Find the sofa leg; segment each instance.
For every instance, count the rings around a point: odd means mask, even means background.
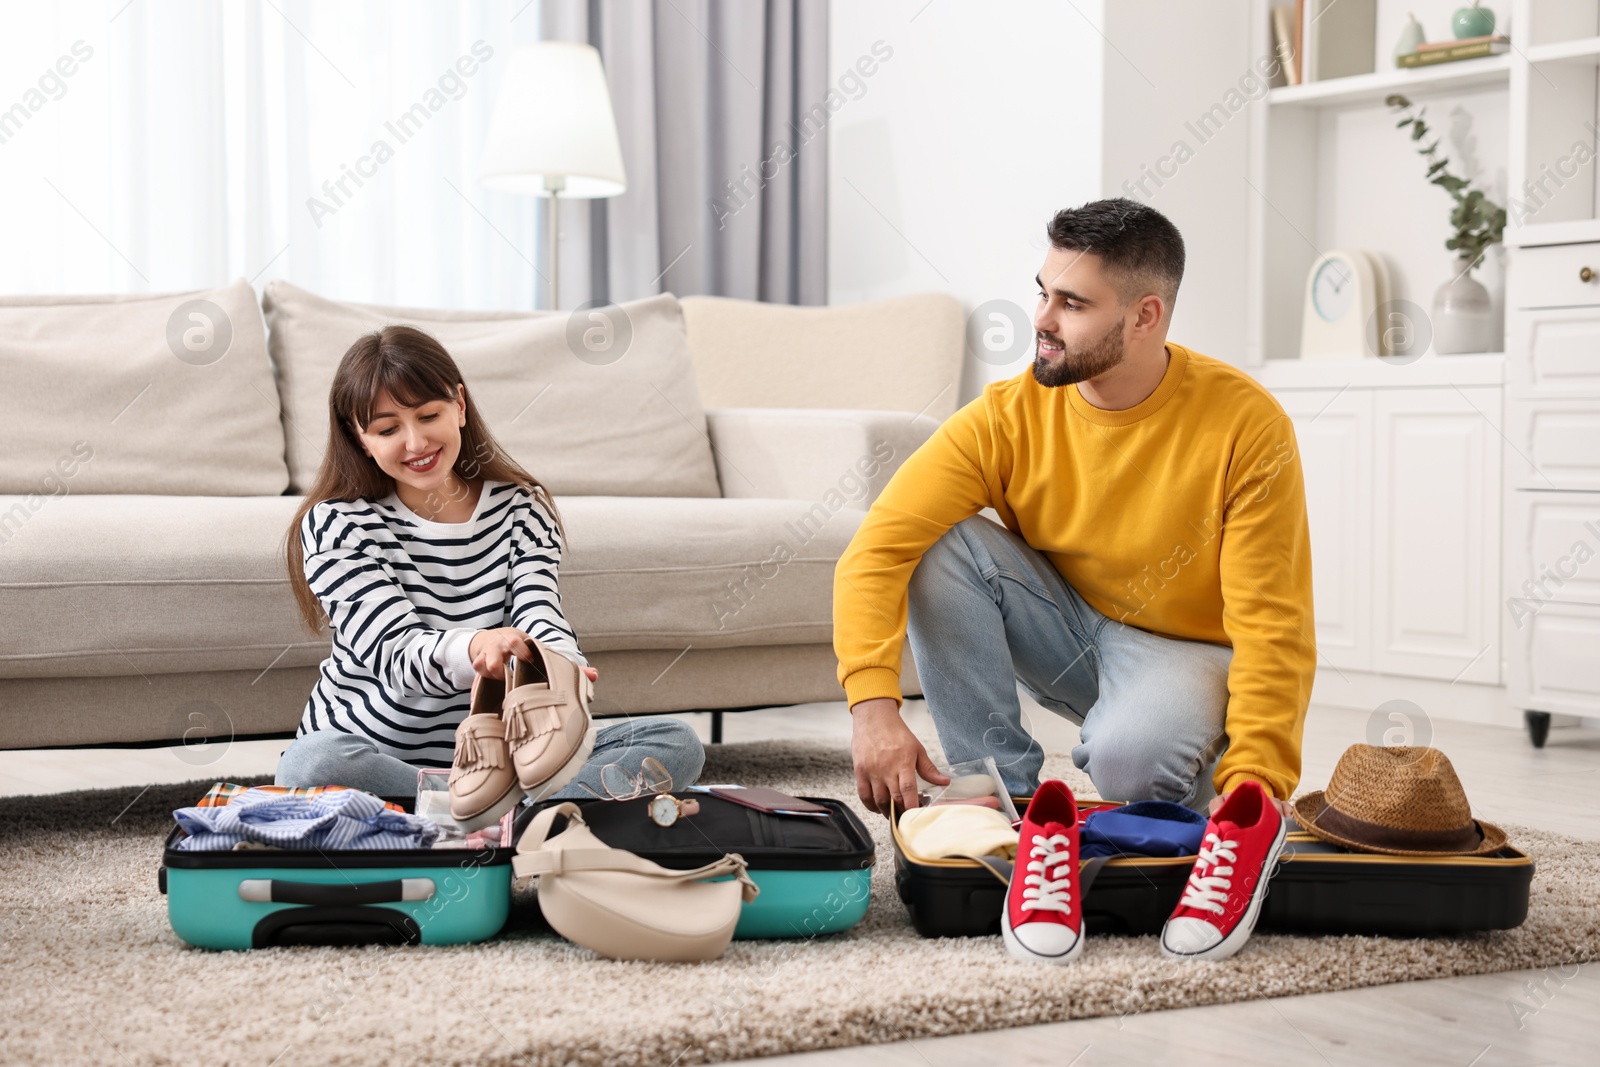
[[[710,731],[711,743],[716,744],[722,743],[723,737],[723,711],[714,709],[711,713],[711,727]]]

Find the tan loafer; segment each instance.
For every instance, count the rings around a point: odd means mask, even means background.
[[[474,680],[469,714],[457,728],[455,755],[448,781],[451,817],[468,833],[493,825],[521,802],[525,795],[511,762],[501,715],[505,689],[505,681],[479,675]]]
[[[536,803],[568,784],[587,761],[594,747],[595,729],[588,707],[594,687],[577,663],[535,641],[529,641],[535,657],[531,663],[518,658],[511,660],[508,687],[503,704],[504,736],[519,784]]]

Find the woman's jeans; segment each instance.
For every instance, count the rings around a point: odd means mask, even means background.
[[[1212,772],[1228,741],[1224,725],[1232,649],[1223,645],[1162,637],[1108,618],[1089,605],[1062,577],[1048,558],[1009,530],[979,515],[952,526],[928,551],[914,569],[908,592],[908,636],[923,691],[947,759],[954,762],[993,756],[1008,790],[1026,796],[1035,790],[1045,751],[1026,728],[1016,688],[1018,680],[1041,706],[1080,724],[1080,743],[1072,751],[1073,764],[1088,774],[1101,797],[1117,800],[1165,799],[1201,810],[1214,795]]]
[[[365,736],[330,729],[311,732],[294,740],[281,756],[275,777],[279,786],[345,785],[386,797],[411,797],[416,794],[418,766],[380,752],[374,742]],[[637,775],[644,757],[655,757],[671,775],[674,789],[683,789],[697,780],[704,761],[704,748],[693,728],[676,718],[639,716],[597,729],[592,755],[576,777],[552,797],[575,800],[591,796],[581,786],[586,785],[603,797],[600,772],[605,763],[618,763],[629,772]]]

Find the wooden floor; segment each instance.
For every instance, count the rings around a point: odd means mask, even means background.
[[[1600,1066],[1600,967],[1600,963],[1541,972],[1518,972],[1394,985],[1351,991],[1074,1022],[767,1059],[767,1065],[827,1064],[831,1067],[933,1067],[980,1062],[1074,1067],[1126,1063],[1306,1065],[1426,1064],[1444,1067],[1530,1067],[1541,1064]],[[1536,750],[1519,731],[1436,720],[1431,723],[1433,743],[1450,755],[1478,816],[1492,822],[1533,825],[1591,840],[1600,840],[1600,729],[1556,728],[1544,750]],[[0,794],[37,793],[271,773],[285,741],[252,741],[193,748],[0,752]],[[850,735],[848,711],[838,702],[727,715],[724,739],[814,738],[845,743]],[[1307,787],[1323,786],[1343,749],[1368,737],[1368,714],[1313,707],[1306,726],[1303,781]],[[1076,727],[1024,699],[1029,726],[1050,752],[1067,751],[1076,741]],[[920,735],[933,737],[925,706],[913,700],[906,715]],[[709,740],[709,716],[683,716]]]

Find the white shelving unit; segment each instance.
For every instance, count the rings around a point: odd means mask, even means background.
[[[1449,249],[1451,198],[1426,180],[1427,163],[1385,99],[1398,92],[1418,106],[1444,141],[1453,169],[1504,198],[1511,130],[1510,89],[1519,57],[1509,54],[1418,69],[1394,68],[1386,55],[1373,73],[1274,89],[1252,105],[1247,346],[1252,369],[1294,420],[1306,477],[1320,669],[1313,700],[1372,711],[1391,699],[1409,699],[1428,716],[1510,725],[1518,722],[1506,688],[1501,605],[1504,407],[1509,349],[1460,357],[1427,353],[1411,361],[1353,355],[1348,361],[1302,361],[1297,358],[1306,273],[1328,248],[1363,248],[1382,255],[1392,281],[1391,298],[1409,301],[1427,314],[1434,291],[1457,270]],[[1496,328],[1503,331],[1504,249],[1475,273],[1496,297]],[[1253,55],[1270,48],[1266,0],[1255,5]]]
[[[1600,717],[1600,284],[1600,0],[1515,0],[1501,29],[1514,41],[1509,54],[1420,69],[1391,69],[1383,53],[1374,73],[1272,90],[1251,104],[1247,365],[1295,419],[1307,484],[1317,610],[1318,702],[1372,709],[1395,697],[1412,700],[1429,716],[1529,726],[1539,744],[1552,715]],[[1426,163],[1384,99],[1399,92],[1421,108],[1452,167],[1508,207],[1507,234],[1476,274],[1494,296],[1504,351],[1467,356],[1426,355],[1410,362],[1355,357],[1348,361],[1301,362],[1297,356],[1305,277],[1322,250],[1363,247],[1384,256],[1397,297],[1428,313],[1433,291],[1452,275],[1448,195],[1425,180]],[[1252,55],[1270,53],[1269,2],[1257,0],[1252,20]]]
[[[1428,67],[1378,72],[1272,89],[1267,93],[1267,102],[1272,108],[1366,104],[1381,104],[1388,94],[1397,92],[1411,94],[1427,91],[1434,92],[1496,86],[1504,88],[1507,83],[1511,66],[1511,55],[1498,55]]]

